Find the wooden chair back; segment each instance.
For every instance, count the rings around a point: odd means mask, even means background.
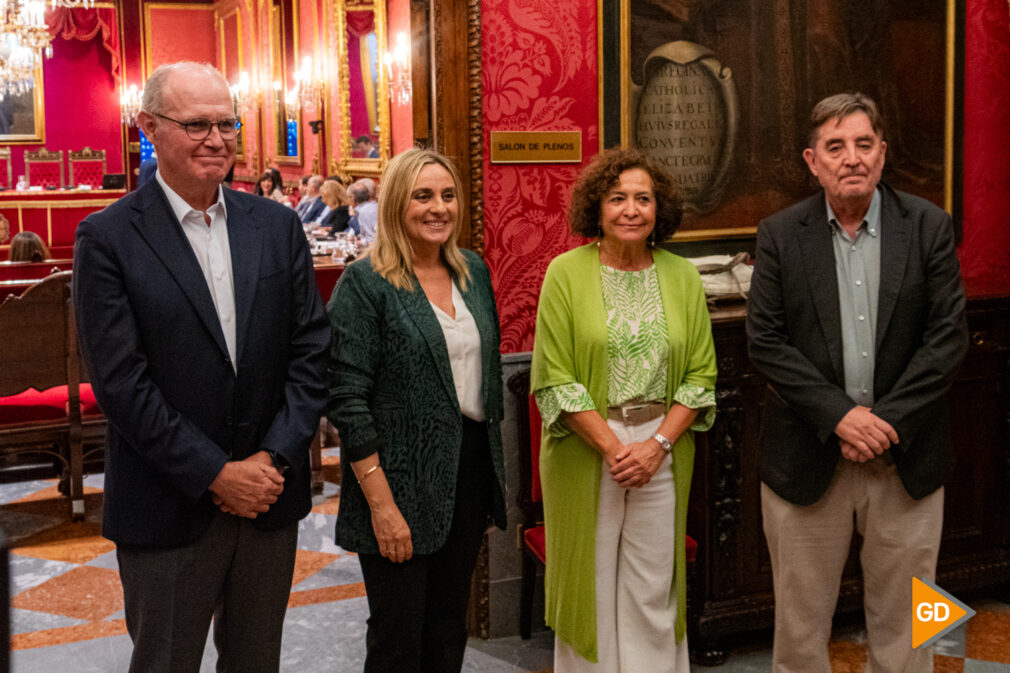
[[[33,389],[58,398],[57,413],[39,421],[28,420],[0,425],[0,454],[40,453],[53,456],[61,462],[68,487],[73,518],[84,518],[83,483],[84,445],[86,440],[92,445],[104,443],[105,421],[102,417],[83,423],[80,392],[81,382],[88,378],[80,357],[70,293],[71,271],[53,273],[32,285],[20,295],[9,295],[0,306],[0,397],[14,396]],[[54,406],[51,401],[44,406],[51,411]],[[54,394],[52,389],[63,390],[67,393]]]
[[[31,388],[41,390],[68,384],[71,365],[77,365],[76,344],[71,345],[69,338],[73,330],[69,324],[70,272],[61,272],[47,277],[31,286],[20,296],[10,296],[0,307],[0,368],[0,396],[14,395]]]

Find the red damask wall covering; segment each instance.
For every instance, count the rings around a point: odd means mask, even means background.
[[[569,234],[565,215],[578,165],[490,165],[490,132],[494,130],[582,130],[584,163],[598,150],[597,3],[591,0],[486,0],[482,3],[485,255],[494,283],[502,325],[502,351],[508,353],[532,349],[536,304],[545,269],[551,258],[581,242]],[[1006,204],[1010,195],[1010,75],[1010,19],[1007,0],[966,0],[964,128],[964,176],[963,243],[959,251],[966,285],[972,294],[1010,293],[1010,218]]]
[[[967,0],[965,35],[964,154],[964,175],[963,242],[960,249],[963,277],[970,293],[1004,293],[1010,291],[1010,216],[1007,204],[1010,197],[1010,108],[1010,11],[1007,0]]]
[[[492,274],[502,327],[502,352],[519,352],[532,349],[536,303],[546,267],[551,259],[581,242],[568,233],[566,211],[579,165],[490,165],[490,131],[497,130],[552,131],[581,131],[584,163],[598,151],[597,31],[597,3],[583,0],[488,0],[482,3],[482,50],[483,66],[485,258]]]

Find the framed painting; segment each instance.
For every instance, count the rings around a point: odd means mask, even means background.
[[[34,74],[34,87],[22,93],[4,93],[0,102],[0,144],[45,144],[44,95],[44,86],[42,68],[38,67]]]
[[[760,220],[811,193],[818,186],[802,160],[811,108],[826,95],[858,90],[874,98],[882,110],[888,147],[884,178],[891,186],[929,199],[959,218],[960,114],[953,101],[961,99],[964,0],[794,0],[723,2],[716,0],[600,0],[601,146],[639,146],[665,165],[678,183],[685,203],[684,221],[675,241],[752,237]]]

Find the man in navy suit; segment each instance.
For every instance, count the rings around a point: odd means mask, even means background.
[[[747,329],[751,361],[770,381],[762,412],[759,441],[762,515],[771,558],[776,599],[773,673],[830,673],[828,642],[842,573],[855,527],[863,539],[861,552],[870,673],[926,673],[934,668],[929,648],[912,649],[912,577],[934,579],[943,518],[944,488],[953,464],[945,397],[968,347],[964,298],[950,215],[926,200],[891,189],[880,181],[885,158],[884,125],[875,103],[863,94],[839,94],[820,101],[812,112],[809,146],[802,155],[824,190],[760,223],[755,268],[748,301]]]
[[[324,376],[330,332],[316,288],[307,244],[298,218],[290,208],[220,187],[235,158],[238,124],[225,78],[209,65],[178,63],[158,68],[147,82],[139,125],[158,150],[159,166],[154,180],[81,223],[76,235],[73,295],[83,353],[98,400],[108,419],[103,535],[116,542],[128,630],[135,646],[129,671],[180,673],[199,671],[208,628],[213,614],[219,670],[259,673],[278,671],[282,625],[293,574],[298,522],[311,508],[308,451],[325,399]]]

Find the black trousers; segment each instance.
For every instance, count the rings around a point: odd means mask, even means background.
[[[466,614],[471,578],[488,520],[495,486],[486,425],[465,418],[452,525],[445,545],[433,554],[414,556],[407,562],[396,564],[378,554],[359,554],[370,612],[366,639],[367,651],[364,673],[457,673],[461,670],[466,642]]]

